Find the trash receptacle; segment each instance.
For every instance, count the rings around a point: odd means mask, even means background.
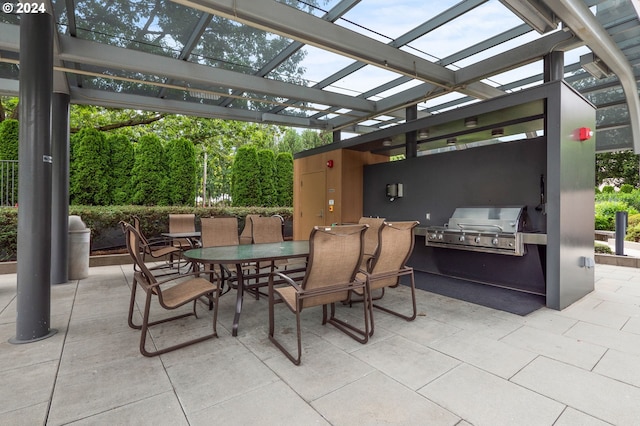
[[[89,273],[90,237],[90,231],[82,220],[80,216],[70,215],[68,230],[69,234],[68,257],[68,272],[70,280],[82,279],[88,277]]]

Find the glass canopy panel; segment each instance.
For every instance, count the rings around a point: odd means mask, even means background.
[[[128,72],[120,70],[112,70],[84,65],[82,69],[71,73],[82,77],[83,88],[104,90],[121,93],[148,95],[154,96],[158,91],[158,84],[163,84],[164,80],[161,78],[133,72]]]
[[[398,38],[436,16],[458,2],[454,0],[431,2],[425,8],[425,3],[413,0],[397,0],[390,2],[363,0],[354,7],[335,23],[339,25],[384,43],[388,43]]]
[[[628,141],[633,140],[633,138],[630,126],[622,126],[624,127],[610,129],[598,130],[596,133],[596,152],[623,150],[629,150],[629,145]]]
[[[628,109],[626,104],[625,104],[604,108],[600,108],[596,110],[596,127],[607,127],[624,124],[628,124],[630,119]]]
[[[300,77],[307,86],[314,86],[326,79],[339,70],[353,63],[353,59],[347,58],[328,51],[311,46],[305,45],[300,51],[301,59],[295,64],[295,57],[291,58],[275,69],[269,76],[275,79],[282,80],[282,76],[287,74],[290,69],[298,68]]]
[[[334,83],[332,87],[340,89],[344,91],[343,93],[355,96],[368,92],[384,84],[396,79],[401,75],[378,67],[367,65],[366,66],[347,76]],[[372,99],[379,100],[381,96],[377,95]]]
[[[232,20],[213,15],[210,22],[189,57],[189,61],[246,74],[258,74],[262,76],[269,72],[271,68],[263,70],[264,67],[292,42],[292,40],[245,25]],[[299,70],[288,66],[276,73],[274,77],[279,75],[281,80],[300,79]]]
[[[450,21],[412,42],[411,46],[429,54],[439,59],[443,59],[470,46],[470,41],[474,42],[486,40],[501,33],[507,29],[523,23],[497,0],[491,0],[473,9],[472,13],[466,13],[459,17]]]
[[[276,0],[277,2],[291,6],[296,8],[300,10],[311,14],[318,17],[321,17],[326,14],[326,12],[331,10],[340,3],[340,0],[309,0],[305,1],[285,0]]]
[[[200,16],[201,12],[174,3],[157,0],[137,0],[125,2],[107,2],[95,0],[80,0],[75,3],[75,30],[77,37],[103,43],[170,57],[179,57],[189,36]]]
[[[0,23],[4,23],[18,25],[19,23],[19,15],[18,15],[14,13],[0,13]],[[5,3],[4,1],[1,3]]]

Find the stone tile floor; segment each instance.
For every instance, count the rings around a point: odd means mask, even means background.
[[[232,292],[221,298],[217,338],[154,358],[145,358],[138,352],[139,332],[128,327],[126,322],[131,276],[131,265],[90,268],[90,277],[51,288],[51,323],[58,333],[38,342],[16,345],[7,342],[16,333],[16,275],[0,275],[0,424],[5,425],[178,425],[247,424],[301,425],[312,424],[355,425],[397,424],[416,425],[639,425],[640,417],[640,269],[596,265],[596,291],[561,312],[544,308],[522,317],[418,290],[418,318],[410,323],[377,311],[375,336],[363,346],[330,326],[321,326],[321,309],[303,311],[303,365],[295,367],[267,339],[267,301],[246,296],[238,337],[230,336],[235,296]],[[199,319],[190,318],[161,326],[151,334],[159,347],[190,335],[208,331],[210,314],[203,305],[199,307]],[[278,328],[288,342],[294,343],[293,315],[279,309]],[[409,300],[408,288],[402,287],[385,295],[384,301],[403,310]],[[339,307],[339,312],[355,322],[359,320],[360,307]]]

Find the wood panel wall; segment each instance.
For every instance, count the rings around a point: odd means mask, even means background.
[[[312,227],[316,225],[330,225],[334,223],[356,223],[363,214],[363,166],[371,164],[389,161],[388,156],[343,149],[336,150],[300,158],[294,160],[294,184],[293,205],[294,209],[293,232],[293,238],[297,240],[303,240],[307,239]],[[301,218],[301,212],[307,210],[302,204],[304,187],[300,184],[304,175],[309,173],[323,173],[325,178],[324,193],[315,195],[324,201],[324,215],[323,219],[306,217]],[[333,211],[329,211],[329,200],[334,200]],[[327,164],[329,160],[333,160],[333,167],[329,168]]]

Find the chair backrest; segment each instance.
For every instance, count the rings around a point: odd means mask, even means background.
[[[306,272],[301,285],[305,291],[314,290],[321,290],[327,287],[344,284],[346,290],[307,298],[301,301],[301,308],[326,304],[346,300],[348,296],[347,285],[354,280],[359,268],[363,253],[363,236],[367,227],[366,223],[361,225],[347,225],[330,227],[316,226],[312,229],[309,240],[309,255]]]
[[[251,217],[252,227],[252,237],[253,243],[259,244],[262,243],[271,243],[284,241],[283,234],[283,219],[279,216],[273,216],[269,217]]]
[[[364,246],[363,250],[364,254],[369,255],[373,255],[376,251],[379,241],[379,230],[386,218],[361,217],[358,223],[361,224],[366,224],[370,226],[366,231],[364,237]]]
[[[250,215],[246,215],[244,222],[244,226],[242,231],[240,235],[240,244],[249,244],[253,243],[252,230],[252,218],[256,217],[260,217],[260,215],[252,214],[248,214]]]
[[[195,214],[169,214],[169,233],[195,232]],[[183,246],[191,246],[191,245],[188,239],[174,239],[174,245]]]
[[[218,217],[214,218],[201,218],[201,236],[202,246],[205,247],[226,246],[239,244],[238,229],[238,221],[236,217]]]
[[[416,221],[407,221],[403,222],[384,222],[379,231],[379,244],[373,259],[369,267],[369,272],[373,275],[393,272],[404,268],[408,259],[412,252],[414,247],[414,228],[420,223]],[[378,288],[391,285],[395,285],[398,282],[399,276],[391,276],[390,278],[377,281],[374,288]]]
[[[132,225],[122,221],[125,234],[125,238],[128,252],[134,263],[134,270],[138,281],[140,285],[145,286],[153,284],[157,282],[155,277],[146,265],[144,261],[144,244],[142,236]]]

